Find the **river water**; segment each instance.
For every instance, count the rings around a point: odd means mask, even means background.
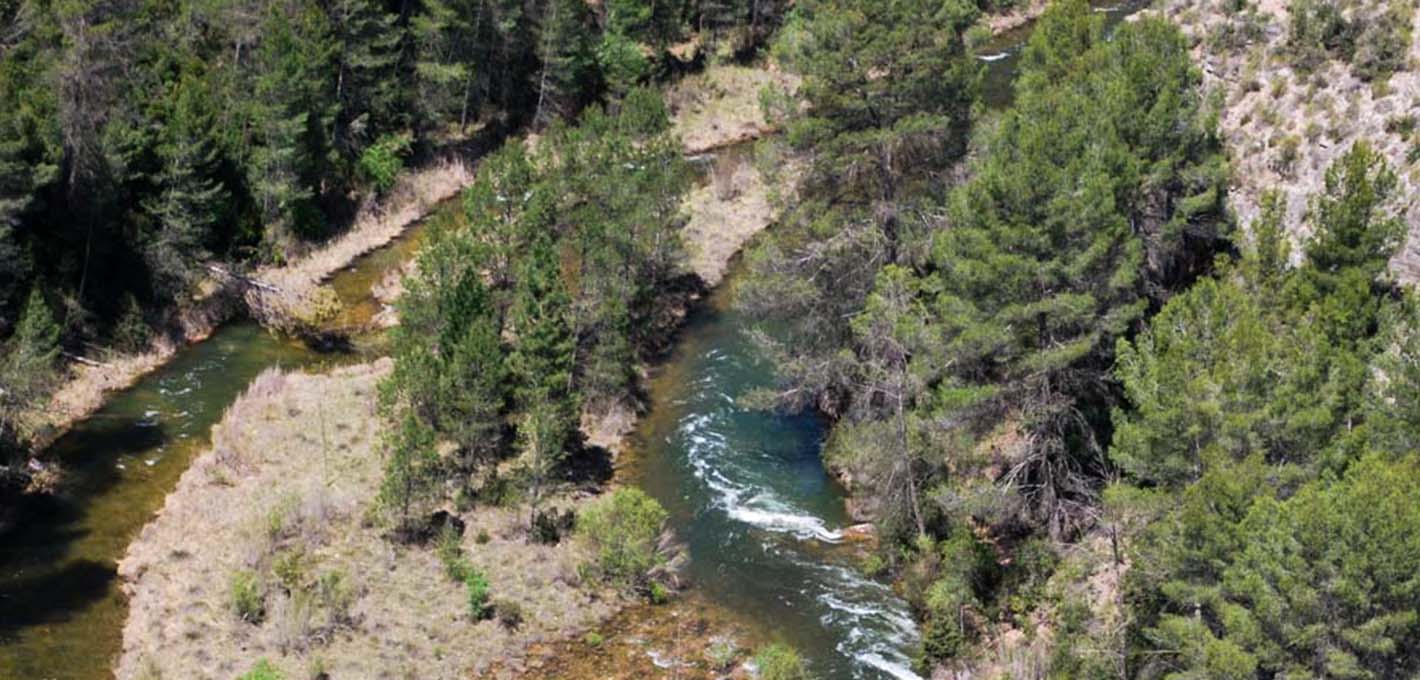
[[[319,354],[299,343],[274,336],[249,320],[226,323],[209,339],[180,350],[173,360],[113,397],[95,415],[77,425],[46,452],[47,458],[61,462],[67,474],[57,495],[31,498],[20,508],[16,528],[0,536],[0,679],[94,679],[111,677],[111,666],[120,648],[127,604],[118,587],[115,565],[142,526],[152,518],[193,458],[209,445],[211,428],[256,375],[270,367],[317,370],[360,359],[360,354]],[[368,320],[379,307],[370,294],[371,287],[410,256],[423,236],[425,220],[388,246],[367,255],[331,279],[344,310],[337,322],[350,327]],[[441,205],[433,219],[456,219],[458,200]]]
[[[884,583],[865,577],[855,567],[857,552],[841,540],[847,519],[842,489],[826,473],[819,457],[826,424],[813,415],[780,414],[742,407],[738,400],[746,391],[769,385],[772,367],[759,359],[745,335],[748,320],[732,306],[732,276],[690,320],[672,357],[652,381],[653,408],[638,430],[635,455],[626,475],[668,508],[671,524],[689,549],[688,575],[700,598],[732,611],[762,636],[788,643],[805,655],[818,678],[912,678],[911,654],[919,639],[906,605]]]
[[[627,474],[665,505],[691,556],[688,574],[705,599],[734,613],[762,636],[798,647],[822,679],[917,678],[910,666],[919,635],[905,604],[883,583],[864,576],[855,568],[856,552],[841,540],[846,518],[843,492],[825,472],[819,456],[827,425],[810,414],[788,415],[743,408],[738,400],[748,390],[768,384],[771,367],[759,359],[745,337],[746,320],[733,308],[733,276],[689,321],[675,353],[653,378],[651,411],[637,430],[638,452]],[[355,360],[352,355],[322,355],[269,334],[250,322],[233,322],[122,393],[56,443],[48,455],[63,462],[69,474],[59,495],[31,500],[20,512],[17,528],[0,537],[0,678],[105,678],[119,649],[126,605],[118,588],[114,565],[196,454],[208,445],[211,427],[254,376],[270,366],[313,370]],[[332,281],[347,311],[341,322],[359,323],[378,310],[369,288],[413,253],[423,229],[417,227],[391,247],[367,256]],[[992,109],[1008,105],[1021,44],[1029,27],[999,37],[981,50],[986,67],[985,100]],[[1124,5],[1098,8],[1112,25],[1146,3],[1130,0]],[[437,219],[454,218],[456,200],[441,207]]]

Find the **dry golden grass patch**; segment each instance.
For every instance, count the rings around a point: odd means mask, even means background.
[[[798,77],[782,70],[772,63],[759,67],[732,65],[712,65],[701,73],[685,78],[667,91],[667,101],[672,111],[674,132],[681,138],[688,155],[705,153],[714,149],[759,138],[774,131],[775,127],[767,118],[760,104],[760,92],[767,87],[789,92],[797,91]]]
[[[622,606],[617,594],[581,582],[577,566],[588,558],[574,540],[550,547],[526,542],[523,511],[484,507],[461,515],[468,527],[461,544],[471,563],[487,574],[493,599],[518,603],[524,622],[516,628],[470,618],[464,586],[448,578],[432,547],[391,544],[369,519],[382,474],[375,395],[377,382],[391,367],[388,359],[320,375],[268,371],[257,378],[214,431],[213,446],[186,472],[161,511],[129,549],[118,569],[131,604],[116,676],[128,680],[154,667],[166,678],[233,678],[264,657],[293,678],[320,667],[334,677],[462,678],[481,672],[496,660],[516,669],[526,645],[576,634]],[[233,577],[240,572],[256,579],[262,592],[259,622],[244,620],[234,608]],[[326,578],[341,584],[336,596],[327,597],[318,585]]]

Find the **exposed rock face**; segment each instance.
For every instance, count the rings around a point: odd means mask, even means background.
[[[1399,178],[1401,202],[1395,207],[1405,215],[1412,236],[1391,263],[1393,272],[1404,282],[1420,282],[1420,238],[1413,237],[1420,228],[1420,203],[1408,201],[1420,182],[1414,149],[1420,148],[1415,106],[1420,96],[1420,32],[1413,31],[1406,64],[1390,78],[1363,81],[1354,65],[1333,59],[1308,72],[1296,68],[1287,48],[1293,3],[1276,0],[1251,1],[1249,10],[1236,11],[1234,0],[1168,0],[1161,10],[1195,42],[1195,58],[1205,75],[1205,84],[1223,104],[1219,124],[1232,163],[1233,181],[1229,201],[1244,228],[1258,214],[1265,192],[1279,190],[1285,201],[1287,230],[1299,245],[1312,233],[1306,218],[1308,198],[1322,188],[1326,169],[1356,142],[1365,140],[1386,157]],[[1373,20],[1391,7],[1386,0],[1351,0],[1347,14]]]

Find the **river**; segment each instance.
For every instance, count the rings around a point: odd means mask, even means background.
[[[819,456],[827,425],[811,414],[787,415],[746,409],[737,402],[746,391],[766,384],[772,368],[757,358],[744,333],[746,321],[733,307],[731,279],[691,318],[672,357],[658,370],[651,387],[652,409],[637,430],[637,454],[627,474],[668,508],[672,525],[690,549],[689,575],[703,597],[750,623],[762,636],[783,640],[799,649],[822,679],[917,678],[910,667],[919,634],[906,606],[885,583],[861,575],[853,551],[839,540],[847,520],[842,489],[825,473]],[[195,454],[208,445],[211,427],[255,375],[270,366],[313,370],[355,360],[360,354],[322,355],[271,335],[249,322],[233,322],[115,397],[100,411],[57,442],[48,455],[63,462],[69,474],[60,494],[30,500],[0,547],[0,678],[105,678],[119,649],[126,606],[116,579],[115,564],[138,531],[153,516]],[[415,228],[390,247],[366,256],[332,281],[346,310],[342,322],[359,323],[378,310],[369,288],[415,251],[423,228]],[[1008,105],[1025,27],[999,37],[981,50],[986,67],[985,98],[990,109]],[[1125,4],[1099,8],[1111,26],[1146,3],[1132,0]],[[457,200],[441,206],[438,220],[457,213]]]
[[[173,360],[110,399],[103,408],[59,439],[45,454],[63,465],[66,475],[59,494],[29,498],[19,510],[15,528],[0,538],[0,678],[89,679],[110,677],[128,608],[114,571],[127,546],[158,509],[194,456],[209,446],[211,428],[255,376],[268,367],[318,370],[361,359],[362,353],[320,354],[294,341],[273,336],[253,322],[244,320],[225,324],[208,339],[180,350]],[[391,244],[361,258],[330,281],[342,303],[341,326],[366,322],[378,309],[370,288],[414,253],[430,220],[455,217],[459,203],[456,199],[442,205],[431,219],[420,222]]]

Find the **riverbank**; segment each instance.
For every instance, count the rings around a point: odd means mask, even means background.
[[[445,677],[488,671],[496,662],[498,676],[520,673],[542,678],[543,661],[529,661],[523,649],[576,638],[634,601],[581,579],[578,567],[589,558],[576,540],[549,547],[526,542],[525,517],[506,509],[482,506],[456,514],[467,527],[461,545],[473,563],[487,573],[494,598],[504,597],[521,611],[521,625],[469,621],[461,585],[448,580],[430,548],[401,548],[365,520],[378,495],[382,464],[378,448],[380,420],[373,416],[374,384],[388,367],[386,360],[320,376],[268,371],[230,409],[214,433],[213,445],[185,473],[158,516],[129,547],[118,571],[131,606],[124,628],[119,678],[136,678],[156,667],[166,677],[219,677],[239,673],[263,656],[288,673],[319,664],[340,678],[340,669],[401,674],[416,668],[420,676]],[[765,208],[740,215],[730,206],[771,203],[769,182],[737,160],[731,171],[737,191],[687,200],[687,245],[698,257],[690,268],[708,281],[718,282],[731,257],[746,240],[773,222],[774,211]],[[231,612],[231,575],[245,569],[272,582],[294,548],[308,558],[311,574],[338,573],[353,577],[348,613],[334,626],[320,609],[276,588],[266,592],[269,620],[255,627]],[[630,408],[583,418],[591,443],[617,451],[639,421]],[[575,510],[596,495],[567,491],[554,505]],[[272,540],[272,511],[281,511],[294,528]],[[696,137],[722,147],[738,136],[734,129]],[[721,218],[709,219],[702,213],[713,208]]]
[[[112,394],[132,387],[139,379],[167,363],[184,347],[208,339],[217,328],[237,315],[246,303],[241,299],[244,289],[266,297],[272,294],[248,287],[238,280],[216,275],[201,285],[198,294],[186,308],[174,313],[146,350],[89,363],[74,362],[69,376],[51,397],[42,413],[33,414],[39,434],[33,448],[41,452],[80,422],[98,411]],[[308,300],[312,290],[363,255],[383,247],[425,216],[440,202],[456,195],[471,179],[472,169],[461,160],[446,160],[429,167],[406,174],[382,201],[372,202],[360,211],[349,230],[326,244],[286,265],[263,268],[252,277],[278,286],[284,299]]]
[[[461,545],[472,564],[487,574],[492,600],[505,611],[520,610],[521,622],[471,619],[463,584],[450,580],[432,548],[394,544],[370,521],[383,475],[379,419],[375,416],[376,386],[392,365],[385,359],[318,375],[269,370],[257,378],[214,430],[212,447],[189,467],[157,516],[131,545],[118,570],[130,604],[116,676],[121,679],[149,677],[228,678],[241,674],[263,657],[292,677],[317,666],[334,677],[373,677],[417,672],[420,677],[459,677],[497,664],[518,668],[522,649],[532,643],[576,633],[620,608],[620,595],[580,576],[578,566],[591,558],[578,541],[546,546],[526,541],[525,517],[517,508],[482,507],[458,514],[466,526]],[[259,582],[260,622],[244,619],[234,610],[233,581],[245,572]],[[549,501],[551,507],[577,509],[592,496],[575,492]]]

